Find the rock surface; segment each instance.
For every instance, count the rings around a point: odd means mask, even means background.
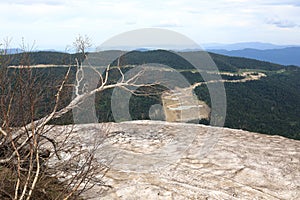
[[[149,121],[148,121],[133,121],[120,123],[98,124],[78,125],[73,132],[81,137],[80,143],[87,147],[97,139],[104,140],[96,153],[96,157],[99,162],[108,164],[111,168],[102,180],[111,187],[96,186],[84,196],[89,199],[119,199],[124,200],[145,199],[149,200],[154,199],[281,199],[293,200],[300,199],[300,141],[293,140],[277,136],[271,136],[239,130],[213,127],[201,125]],[[103,129],[108,130],[107,134],[103,134]],[[97,194],[101,190],[106,192]]]

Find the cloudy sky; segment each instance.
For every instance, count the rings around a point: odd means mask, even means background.
[[[141,28],[164,28],[175,31],[183,34],[200,44],[209,43],[224,43],[251,42],[255,41],[272,43],[277,44],[295,44],[300,45],[300,0],[163,0],[68,0],[0,0],[0,39],[8,37],[13,38],[13,45],[20,43],[23,37],[28,44],[35,41],[38,49],[62,49],[72,42],[78,34],[87,35],[91,38],[95,46],[99,45],[112,36],[119,34],[123,32]]]

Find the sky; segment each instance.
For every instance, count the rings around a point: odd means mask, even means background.
[[[79,34],[89,36],[94,46],[99,45],[114,36],[127,31],[144,28],[162,28],[178,32],[190,38],[199,44],[216,43],[261,42],[279,44],[300,45],[300,0],[163,0],[50,0],[0,0],[0,42],[7,38],[12,39],[11,46],[21,45],[23,37],[26,44],[33,44],[38,49],[58,49],[62,50],[72,43]]]

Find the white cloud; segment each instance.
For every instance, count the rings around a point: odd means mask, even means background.
[[[199,1],[193,0],[165,0],[167,1],[149,0],[142,1],[134,0],[103,0],[99,1],[89,0],[82,1],[78,0],[13,0],[9,2],[0,0],[0,38],[10,35],[17,39],[24,37],[30,40],[36,40],[41,47],[48,48],[53,48],[54,46],[64,46],[71,43],[74,37],[79,33],[89,35],[94,38],[96,45],[116,34],[134,29],[150,27],[164,27],[184,34],[199,42],[220,42],[261,41],[277,43],[281,43],[290,42],[300,44],[300,39],[298,35],[300,20],[300,4],[298,0],[214,0],[216,1],[206,0]]]
[[[292,21],[279,19],[278,18],[276,19],[268,19],[267,22],[269,24],[274,25],[281,28],[291,28],[300,27],[300,25],[297,24],[293,22]]]
[[[160,24],[154,25],[154,27],[167,28],[182,27],[182,25],[176,20],[163,20],[158,23]]]
[[[16,0],[9,2],[12,4],[29,5],[39,4],[54,5],[60,5],[64,2],[57,0]]]

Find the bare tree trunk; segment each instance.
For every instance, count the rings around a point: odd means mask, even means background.
[[[10,56],[3,53],[0,57],[0,124],[0,174],[3,167],[12,173],[11,181],[5,178],[0,188],[0,198],[19,200],[26,199],[26,200],[33,199],[36,193],[43,195],[47,195],[46,188],[42,186],[41,181],[47,180],[45,184],[51,185],[54,179],[59,181],[63,184],[64,188],[59,191],[54,199],[71,199],[76,197],[84,191],[92,187],[95,173],[99,173],[99,168],[104,175],[110,167],[95,162],[94,154],[100,144],[96,142],[92,150],[73,153],[71,159],[67,161],[68,170],[65,164],[61,165],[57,162],[54,166],[45,166],[49,159],[54,157],[58,160],[63,158],[59,155],[72,149],[67,144],[71,139],[73,129],[61,129],[57,126],[48,126],[50,121],[61,117],[72,110],[84,105],[82,103],[97,93],[110,89],[118,87],[130,91],[128,87],[135,86],[133,87],[149,86],[157,84],[138,84],[138,78],[144,74],[143,70],[134,76],[126,79],[120,67],[117,68],[120,74],[121,78],[117,83],[109,83],[109,74],[112,66],[108,65],[104,73],[100,73],[92,65],[90,68],[98,78],[100,82],[97,87],[87,90],[82,89],[83,80],[86,78],[82,66],[82,60],[76,60],[77,66],[75,81],[72,85],[74,93],[74,98],[67,104],[63,107],[60,106],[64,98],[63,90],[71,85],[67,83],[70,77],[72,67],[70,66],[56,88],[56,93],[52,103],[52,110],[42,117],[37,117],[40,108],[37,104],[42,97],[45,88],[36,84],[39,77],[34,74],[30,66],[30,62],[27,52],[23,53],[23,58],[20,63],[23,67],[20,69],[9,69]],[[81,53],[83,58],[86,58],[86,48],[92,47],[89,38],[79,36],[74,43],[76,50]],[[72,174],[71,178],[60,178],[56,175],[63,171],[67,174]],[[14,191],[7,191],[3,188],[6,182],[13,185]],[[60,135],[54,134],[49,134],[52,130]],[[76,159],[80,160],[81,164],[79,165]],[[101,180],[96,180],[102,184]]]

